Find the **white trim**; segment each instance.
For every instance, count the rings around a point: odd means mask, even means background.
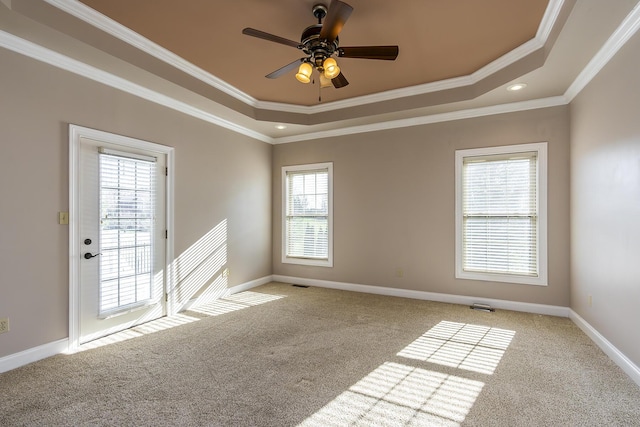
[[[242,284],[233,286],[224,290],[221,294],[212,296],[212,298],[205,300],[200,300],[196,297],[189,300],[183,307],[180,311],[186,311],[195,306],[209,303],[216,300],[241,292],[247,291],[256,287],[269,283],[273,281],[273,275],[268,275]]]
[[[273,275],[268,275],[263,277],[241,284],[230,287],[227,291],[225,295],[226,296],[250,290],[256,287],[269,283],[273,281]]]
[[[563,6],[564,0],[550,0],[535,37],[475,72],[467,76],[378,93],[314,106],[301,106],[290,104],[261,101],[254,98],[207,72],[199,68],[146,38],[79,2],[67,0],[44,0],[49,4],[84,21],[89,24],[131,45],[239,100],[250,106],[261,109],[292,113],[313,114],[344,108],[353,107],[405,97],[418,95],[475,84],[498,71],[543,48]]]
[[[632,10],[609,38],[599,51],[591,60],[565,92],[564,95],[570,103],[587,85],[604,67],[614,56],[640,28],[640,2]]]
[[[8,33],[0,30],[0,46],[23,55],[131,94],[141,98],[186,114],[204,121],[263,142],[274,144],[286,143],[371,132],[472,118],[565,105],[569,102],[564,96],[559,96],[457,111],[350,127],[278,138],[273,138],[253,130],[235,124],[205,111],[138,85],[121,78]]]
[[[386,130],[472,118],[565,105],[569,103],[568,99],[563,96],[557,96],[513,103],[482,107],[417,117],[342,128],[285,137],[273,138],[247,128],[243,127],[204,111],[129,82],[124,79],[102,71],[83,63],[0,30],[0,46],[34,59],[123,91],[155,103],[184,113],[209,123],[223,127],[237,133],[271,144],[277,144],[295,142]]]
[[[175,206],[175,153],[173,150],[167,156],[166,161],[167,173],[165,185],[165,195],[166,211],[165,218],[167,230],[165,267],[166,281],[165,291],[167,294],[166,308],[167,316],[171,316],[177,314],[178,307],[175,303],[174,293],[173,291],[176,284],[172,281],[176,277],[173,273],[172,268],[174,265],[174,252],[175,234],[174,230]]]
[[[320,163],[285,166],[282,167],[281,197],[282,201],[281,224],[282,231],[281,236],[281,262],[287,264],[293,264],[310,266],[333,267],[333,162]],[[327,259],[313,259],[289,256],[287,254],[287,229],[286,225],[288,182],[287,177],[287,173],[292,171],[297,172],[308,170],[320,170],[327,169],[328,173],[328,213],[327,217],[328,225],[328,239],[327,243],[328,247],[328,252]]]
[[[569,307],[528,303],[487,298],[429,292],[358,284],[294,277],[279,275],[273,275],[273,280],[279,282],[297,284],[349,291],[422,300],[464,305],[470,306],[474,303],[485,304],[491,305],[493,308],[507,310],[562,317],[569,317]]]
[[[80,263],[81,255],[79,214],[80,210],[79,180],[80,168],[80,150],[81,138],[85,138],[136,149],[143,150],[165,155],[167,167],[174,167],[175,148],[155,143],[71,124],[69,124],[69,202],[70,206],[69,225],[69,336],[68,343],[70,352],[75,351],[79,346],[80,333],[79,322],[79,301],[78,296],[80,285]],[[169,300],[166,305],[167,315],[174,314],[171,295],[166,289],[173,289],[172,277],[169,270],[169,266],[173,257],[173,231],[166,238],[165,283],[165,290],[169,295]],[[167,231],[173,229],[174,172],[167,175],[165,198],[166,202],[165,213]]]
[[[38,346],[0,358],[0,373],[6,372],[37,361],[65,352],[69,346],[67,338]]]
[[[8,355],[0,358],[0,373],[6,372],[37,361],[62,353],[69,354],[74,353],[77,348],[72,346],[68,337],[60,340],[38,346],[13,354]],[[269,283],[273,281],[273,276],[269,275],[229,288],[222,297],[249,290],[262,285]]]
[[[334,137],[402,128],[432,124],[501,114],[546,108],[567,105],[569,101],[563,96],[549,97],[519,102],[475,108],[403,119],[394,120],[364,125],[354,126],[293,136],[273,138],[272,144],[281,144]]]
[[[569,318],[593,341],[601,348],[606,355],[610,358],[636,383],[640,386],[640,368],[636,365],[611,343],[592,326],[574,311],[571,309],[569,312]]]
[[[481,148],[456,150],[455,155],[455,275],[457,279],[479,280],[494,282],[500,282],[529,285],[548,286],[547,220],[547,142],[532,143]],[[462,261],[463,244],[462,227],[463,218],[462,213],[462,171],[464,158],[475,156],[487,156],[503,154],[513,154],[521,152],[533,152],[537,152],[537,210],[538,217],[537,238],[538,277],[521,276],[509,274],[492,274],[481,272],[469,272],[463,270]]]
[[[103,31],[144,52],[148,53],[158,59],[180,70],[249,105],[255,105],[256,99],[232,86],[215,76],[205,71],[177,55],[117,22],[78,1],[62,0],[44,0],[49,4]]]
[[[412,118],[285,137],[274,138],[235,124],[212,114],[131,83],[125,80],[8,33],[0,30],[0,46],[21,54],[132,94],[202,120],[267,143],[274,144],[295,142],[407,127],[535,109],[569,104],[579,93],[598,73],[640,27],[640,5],[636,5],[617,29],[563,95],[529,101],[491,106]],[[563,0],[552,0],[548,6],[536,36],[539,41],[547,39],[563,6]],[[68,0],[46,0],[51,4],[101,29],[94,21],[95,17],[89,18],[81,16],[88,9],[87,13],[102,16],[79,2],[72,2]],[[241,100],[246,95],[244,102],[255,107],[290,112],[301,112],[302,107],[258,101],[239,91],[231,94]],[[449,81],[433,83],[429,90],[441,90],[450,87],[472,84],[471,78],[467,76]],[[225,83],[210,75],[216,81],[210,82],[193,71],[184,71],[214,86]],[[318,108],[334,109],[341,104],[329,103],[305,109]],[[411,91],[412,96],[420,93]],[[415,91],[415,87],[406,89]],[[325,110],[309,111],[320,112]],[[394,96],[400,95],[394,92]]]
[[[110,73],[23,39],[4,31],[0,30],[0,46],[20,54],[106,85],[165,107],[172,109],[213,124],[267,143],[272,143],[272,138],[247,128],[241,126],[184,102],[175,99],[127,80],[123,78]]]
[[[539,27],[536,34],[536,39],[540,40],[542,43],[546,43],[553,28],[564,5],[564,0],[554,1],[556,0],[551,0],[548,5]]]

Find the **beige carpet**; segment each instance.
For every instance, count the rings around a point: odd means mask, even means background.
[[[640,388],[597,348],[569,319],[505,311],[486,313],[455,305],[272,283],[225,299],[170,319],[163,319],[89,345],[74,355],[59,355],[0,375],[0,426],[174,426],[403,426],[407,425],[482,426],[640,426]]]

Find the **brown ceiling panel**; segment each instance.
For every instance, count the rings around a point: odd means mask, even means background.
[[[277,79],[266,79],[265,75],[303,56],[302,52],[294,48],[243,35],[242,28],[251,27],[296,41],[306,27],[317,22],[310,11],[316,0],[227,0],[221,1],[199,0],[81,0],[87,5],[257,99],[301,105],[316,105],[320,94],[323,102],[340,100],[428,83],[470,74],[535,37],[549,0],[408,0],[400,1],[378,0],[346,0],[355,9],[340,34],[340,46],[400,45],[400,52],[396,61],[338,58],[338,62],[350,84],[341,89],[329,88],[320,90],[317,85],[299,83],[292,72]]]

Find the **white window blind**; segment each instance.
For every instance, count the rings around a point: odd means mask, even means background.
[[[315,265],[329,265],[331,261],[330,245],[331,225],[331,194],[330,177],[331,167],[325,163],[321,165],[309,165],[301,167],[289,167],[284,169],[283,177],[285,181],[284,190],[285,203],[284,228],[284,251],[283,262],[292,262]]]
[[[537,152],[532,152],[483,156],[464,157],[462,167],[462,269],[467,272],[480,272],[538,277],[539,271],[538,249]]]
[[[155,163],[151,160],[145,160],[111,154],[104,154],[104,149],[100,156],[100,263],[100,313],[114,311],[150,300],[152,296],[153,274],[153,245]]]

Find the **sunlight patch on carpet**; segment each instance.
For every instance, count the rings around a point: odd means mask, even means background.
[[[396,363],[386,362],[299,425],[305,427],[394,425],[413,426],[460,426],[475,402],[484,385],[482,382]]]
[[[485,374],[493,374],[515,334],[515,331],[447,321],[442,321],[406,347],[396,355],[411,359],[424,361]]]
[[[210,316],[216,316],[267,303],[284,298],[284,295],[274,295],[261,293],[250,291],[246,291],[230,295],[205,304],[190,308],[189,310],[198,313]]]
[[[173,316],[164,317],[103,337],[83,344],[79,346],[78,351],[84,351],[93,349],[139,337],[153,333],[201,320],[194,317],[182,314],[178,314]]]

